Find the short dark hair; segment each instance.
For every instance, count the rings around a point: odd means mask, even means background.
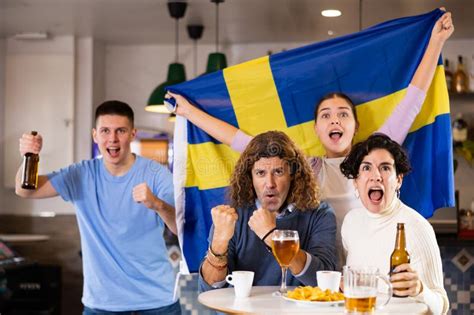
[[[349,179],[354,179],[358,177],[359,173],[359,169],[364,157],[368,155],[372,151],[378,149],[385,149],[393,156],[397,175],[404,175],[410,172],[411,168],[408,155],[403,147],[384,134],[380,133],[377,133],[372,135],[365,141],[355,144],[352,148],[349,154],[341,164],[340,167],[342,173]]]
[[[99,105],[96,110],[95,115],[95,121],[97,124],[97,120],[100,116],[107,115],[115,115],[124,116],[128,118],[133,128],[134,125],[134,113],[131,107],[126,103],[116,100],[109,100],[111,101],[106,101]]]
[[[355,105],[353,102],[350,98],[350,97],[343,93],[339,92],[330,92],[322,97],[316,105],[314,111],[314,116],[315,124],[317,121],[318,111],[319,107],[322,103],[323,102],[330,99],[339,98],[344,99],[350,107],[354,117],[357,126],[359,125],[356,108],[355,109]]]

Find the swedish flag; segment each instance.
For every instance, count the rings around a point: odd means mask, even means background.
[[[403,96],[428,44],[432,27],[443,12],[438,9],[426,14],[389,21],[357,33],[250,61],[168,88],[172,91],[183,95],[204,111],[235,126],[252,136],[270,130],[281,130],[290,136],[308,156],[319,156],[325,153],[313,131],[313,116],[314,106],[320,98],[329,92],[341,91],[347,95],[355,102],[360,124],[355,141],[363,140],[382,125]],[[220,143],[192,124],[187,122],[183,142],[175,141],[176,158],[175,181],[177,196],[177,216],[182,225],[178,227],[180,240],[189,272],[197,271],[200,262],[208,247],[207,238],[211,223],[210,208],[225,203],[226,188],[238,154],[226,145]],[[404,179],[402,190],[402,201],[429,218],[437,208],[454,206],[454,187],[449,102],[441,58],[421,111],[414,122],[404,144],[409,153],[414,171]]]

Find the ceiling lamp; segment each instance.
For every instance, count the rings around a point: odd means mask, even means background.
[[[325,17],[338,17],[342,15],[341,11],[339,10],[331,9],[327,9],[329,10],[325,10],[321,11],[321,15]]]
[[[171,1],[167,3],[170,16],[175,19],[175,62],[170,64],[168,70],[167,80],[155,88],[148,100],[145,110],[152,112],[163,113],[170,113],[164,106],[164,97],[166,93],[165,87],[171,85],[180,83],[186,81],[185,69],[183,64],[179,63],[178,59],[179,57],[179,35],[178,20],[184,16],[186,10],[187,4],[186,2],[175,1]]]
[[[188,34],[189,36],[193,41],[194,67],[194,75],[196,78],[197,74],[197,40],[201,38],[203,33],[204,27],[203,25],[188,25],[187,28]]]
[[[223,3],[225,1],[223,0],[212,0],[210,1],[216,4],[216,37],[215,41],[216,47],[216,52],[214,53],[209,54],[208,59],[206,71],[206,74],[221,70],[227,67],[227,63],[226,56],[222,53],[219,52],[219,16],[219,3]]]

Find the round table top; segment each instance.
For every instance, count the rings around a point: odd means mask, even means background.
[[[344,314],[344,307],[343,302],[336,306],[320,305],[308,305],[308,303],[302,303],[286,300],[282,297],[272,295],[280,288],[276,286],[253,286],[250,297],[246,298],[237,298],[235,297],[233,288],[226,288],[213,290],[201,293],[198,297],[198,301],[205,306],[218,311],[233,314],[316,314]],[[423,303],[417,302],[409,298],[392,298],[387,306],[381,310],[377,310],[375,314],[426,314],[429,308]]]

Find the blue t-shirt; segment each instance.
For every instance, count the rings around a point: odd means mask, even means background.
[[[164,223],[156,212],[133,200],[132,191],[136,185],[146,182],[153,194],[170,205],[174,205],[172,175],[165,167],[151,160],[136,156],[136,160],[128,172],[122,176],[113,176],[106,169],[102,159],[94,159],[81,162],[47,175],[57,193],[66,201],[70,201],[75,205],[81,238],[84,280],[82,303],[90,308],[112,311],[151,309],[173,304],[174,273],[168,257],[163,235]]]

